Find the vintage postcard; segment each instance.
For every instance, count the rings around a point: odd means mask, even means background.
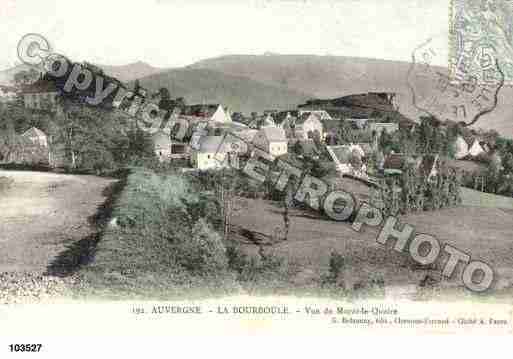
[[[58,339],[65,335],[75,350],[78,337],[109,347],[103,340],[110,337],[170,337],[289,335],[296,336],[419,334],[510,336],[513,332],[513,19],[513,2],[506,0],[350,0],[188,0],[108,1],[92,0],[3,0],[0,4],[0,28],[4,35],[0,68],[0,355],[33,352],[59,357],[69,352]],[[126,340],[121,348],[132,354],[141,349],[139,340]],[[94,345],[81,348],[79,355],[106,355]]]

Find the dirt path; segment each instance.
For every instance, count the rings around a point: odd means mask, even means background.
[[[54,262],[58,256],[78,242],[94,234],[97,230],[91,220],[100,205],[105,202],[107,189],[115,180],[89,176],[80,176],[38,172],[16,171],[6,171],[0,170],[0,175],[12,178],[14,182],[11,188],[0,194],[0,272],[21,272],[44,273],[50,264]]]

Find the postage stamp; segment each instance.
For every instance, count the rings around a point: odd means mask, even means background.
[[[513,84],[513,2],[508,0],[451,0],[450,11],[449,45],[450,44],[449,66],[453,80],[459,81],[470,76],[475,78],[479,83],[487,83],[497,81],[495,67],[499,66],[504,74],[504,84],[509,85]]]

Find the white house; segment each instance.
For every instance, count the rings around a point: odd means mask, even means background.
[[[288,151],[288,143],[285,131],[281,128],[275,127],[265,127],[260,129],[253,139],[253,144],[258,148],[274,156],[278,156],[286,154]]]
[[[48,139],[46,134],[42,131],[35,127],[32,127],[23,133],[21,136],[26,138],[30,140],[34,145],[42,147],[48,147]]]
[[[464,138],[460,135],[458,135],[453,145],[454,147],[455,153],[454,155],[455,159],[459,160],[465,158],[469,153],[469,147],[467,143]]]
[[[481,145],[480,144],[478,139],[475,139],[472,145],[469,150],[469,154],[473,157],[476,157],[481,154],[485,153],[485,151]]]
[[[199,148],[192,150],[191,162],[193,167],[200,170],[218,169],[226,167],[230,167],[238,154],[232,153],[230,144],[225,136],[203,136],[199,142]]]

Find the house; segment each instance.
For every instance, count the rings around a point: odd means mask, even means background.
[[[474,139],[474,141],[468,152],[468,154],[472,157],[476,157],[482,154],[486,153],[486,152],[483,148],[479,140],[478,139]]]
[[[460,135],[458,135],[453,145],[455,153],[454,154],[455,159],[460,160],[466,157],[469,153],[469,147],[465,139]]]
[[[277,127],[264,127],[254,136],[253,140],[253,144],[258,148],[274,156],[278,156],[286,154],[288,151],[288,143],[285,131],[281,128]]]
[[[48,138],[46,134],[42,131],[35,127],[31,127],[31,128],[24,132],[21,136],[30,140],[34,145],[47,148],[48,146]]]
[[[288,116],[281,124],[281,128],[284,129],[288,138],[293,138],[297,140],[313,140],[317,135],[319,139],[324,139],[324,134],[323,123],[319,114],[312,112],[305,112],[298,116],[300,117]]]
[[[41,109],[50,110],[54,109],[57,105],[57,99],[59,92],[57,88],[53,82],[42,78],[41,78],[32,84],[24,87],[22,93],[25,107],[35,109]]]
[[[30,164],[40,164],[47,165],[50,161],[50,153],[46,136],[43,132],[35,128],[32,128],[20,135],[18,134],[14,134],[12,139],[17,145],[9,148],[3,148],[0,145],[0,163],[7,163]]]
[[[346,175],[350,175],[362,178],[367,178],[367,168],[365,163],[361,160],[360,154],[356,147],[348,145],[340,145],[338,146],[326,146],[328,152],[335,164],[337,172],[339,172],[342,176]]]
[[[372,122],[374,123],[369,123],[368,127],[371,132],[375,132],[379,134],[385,131],[389,134],[394,133],[392,132],[398,131],[399,127],[398,123],[388,123]]]
[[[229,162],[227,161],[229,152],[229,145],[224,136],[203,136],[199,141],[199,147],[192,150],[191,163],[194,168],[201,170],[218,169],[226,167],[229,167]]]

